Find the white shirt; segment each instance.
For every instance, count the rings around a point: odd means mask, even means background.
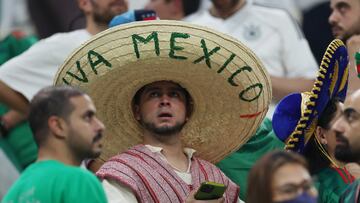
[[[270,74],[274,76],[291,78],[294,77],[315,78],[318,67],[314,57],[310,49],[307,41],[303,36],[301,30],[294,20],[283,10],[275,8],[270,8],[252,4],[252,1],[247,0],[246,4],[236,13],[224,20],[224,19],[214,17],[207,11],[201,12],[190,17],[192,23],[209,27],[230,35],[243,43],[253,51],[259,57]]]
[[[113,180],[110,180],[104,179],[102,183],[104,189],[109,203],[137,203],[137,200],[130,188],[117,182]],[[177,175],[185,182],[190,185],[192,181],[190,170],[191,166],[191,159],[196,150],[188,148],[184,148],[184,152],[187,156],[189,161],[188,162],[189,164],[186,172],[182,172],[174,167],[173,168]],[[149,150],[160,155],[160,158],[167,163],[169,163],[166,158],[162,153],[162,148],[149,145],[145,145]],[[242,202],[239,198],[238,203]]]
[[[58,69],[64,62],[67,57],[78,47],[84,42],[92,36],[84,29],[83,29],[65,33],[59,33],[40,41],[35,44],[22,54],[11,59],[0,67],[0,80],[2,81],[14,90],[22,94],[29,102],[35,94],[41,89],[45,87],[53,84],[53,80]]]
[[[252,50],[259,58],[270,75],[280,77],[290,78],[301,77],[299,78],[315,79],[317,74],[318,66],[309,46],[307,41],[304,37],[302,32],[297,23],[284,10],[276,8],[271,8],[258,5],[254,5],[252,0],[247,0],[245,5],[237,12],[225,20],[220,18],[216,18],[210,14],[209,10],[202,11],[187,18],[190,22],[212,28],[227,34],[237,39]],[[267,117],[272,118],[276,103],[272,102],[267,113]]]

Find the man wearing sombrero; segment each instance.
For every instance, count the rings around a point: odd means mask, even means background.
[[[332,126],[341,114],[342,110],[342,103],[346,97],[348,74],[348,57],[346,48],[341,40],[334,40],[327,49],[322,60],[316,81],[313,88],[310,92],[297,93],[291,94],[281,100],[276,109],[273,118],[273,130],[280,140],[284,141],[286,145],[286,149],[298,152],[304,155],[309,163],[311,174],[317,177],[315,184],[319,192],[319,202],[326,203],[338,202],[340,196],[348,186],[355,180],[345,166],[346,162],[339,161],[335,157],[335,148],[337,144],[337,136]]]
[[[180,22],[166,21],[153,21],[144,23],[134,23],[113,28],[99,35],[77,50],[61,67],[56,78],[56,84],[70,84],[84,89],[93,98],[98,110],[99,118],[103,120],[107,128],[104,150],[100,161],[107,161],[96,174],[101,178],[111,201],[112,197],[119,198],[123,197],[125,202],[182,202],[206,180],[225,184],[227,188],[224,197],[226,202],[238,202],[239,188],[211,163],[215,163],[237,149],[248,140],[258,127],[265,115],[271,99],[271,87],[268,75],[256,56],[246,47],[232,38],[206,28]]]

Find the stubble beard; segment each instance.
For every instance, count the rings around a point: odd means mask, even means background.
[[[93,15],[93,17],[94,21],[98,24],[104,25],[108,25],[115,15],[114,15],[110,13],[103,14],[101,13],[95,12]]]
[[[354,151],[352,150],[348,140],[342,135],[336,135],[339,136],[343,143],[343,144],[340,145],[338,144],[335,149],[335,158],[339,160],[347,163],[350,162],[358,162],[360,159],[360,152],[358,151]]]
[[[115,13],[110,9],[105,10],[100,8],[95,1],[91,1],[93,7],[95,12],[93,14],[93,19],[97,24],[104,25],[108,25],[113,18],[117,15],[119,15],[127,11],[128,10],[124,10],[120,12],[116,13]]]
[[[351,28],[346,31],[345,31],[343,35],[338,37],[339,38],[344,42],[348,42],[346,41],[354,35],[359,35],[360,33],[360,16],[358,19]]]
[[[95,151],[94,152],[93,147],[100,138],[101,140],[102,135],[103,134],[99,133],[93,138],[91,146],[85,145],[84,143],[80,144],[79,145],[79,141],[76,137],[76,136],[80,136],[73,130],[71,130],[71,134],[69,142],[70,142],[70,146],[72,149],[73,153],[77,158],[82,160],[87,159],[94,159],[99,157],[101,153],[101,149],[100,151]]]
[[[180,132],[182,129],[185,123],[186,122],[178,122],[173,126],[168,126],[156,127],[156,125],[152,122],[142,122],[142,124],[146,130],[162,137],[168,137],[176,134]]]
[[[228,10],[234,7],[241,1],[243,0],[231,0],[231,5],[226,7],[221,3],[217,3],[215,0],[211,0],[215,8],[222,11],[227,10]]]

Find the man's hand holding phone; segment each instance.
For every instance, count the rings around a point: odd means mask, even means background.
[[[204,202],[215,203],[220,203],[224,202],[224,200],[223,195],[226,189],[225,185],[213,182],[203,182],[200,187],[197,190],[193,190],[190,194],[186,200],[186,203],[200,203]]]

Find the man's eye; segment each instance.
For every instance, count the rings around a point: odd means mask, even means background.
[[[344,14],[348,11],[349,7],[348,5],[344,4],[339,4],[337,8],[337,11],[338,9],[339,13]]]
[[[93,116],[92,114],[88,114],[84,116],[84,120],[87,121],[91,121],[91,120]]]
[[[354,114],[352,113],[354,112],[349,111],[345,111],[344,114],[345,119],[349,122],[353,121],[355,118]]]
[[[352,113],[347,113],[346,112],[345,117],[347,121],[351,121],[354,120],[354,115],[353,117]]]
[[[150,97],[159,97],[161,95],[157,92],[151,92],[150,95]]]
[[[177,92],[173,92],[169,95],[172,97],[179,97],[181,95]]]

